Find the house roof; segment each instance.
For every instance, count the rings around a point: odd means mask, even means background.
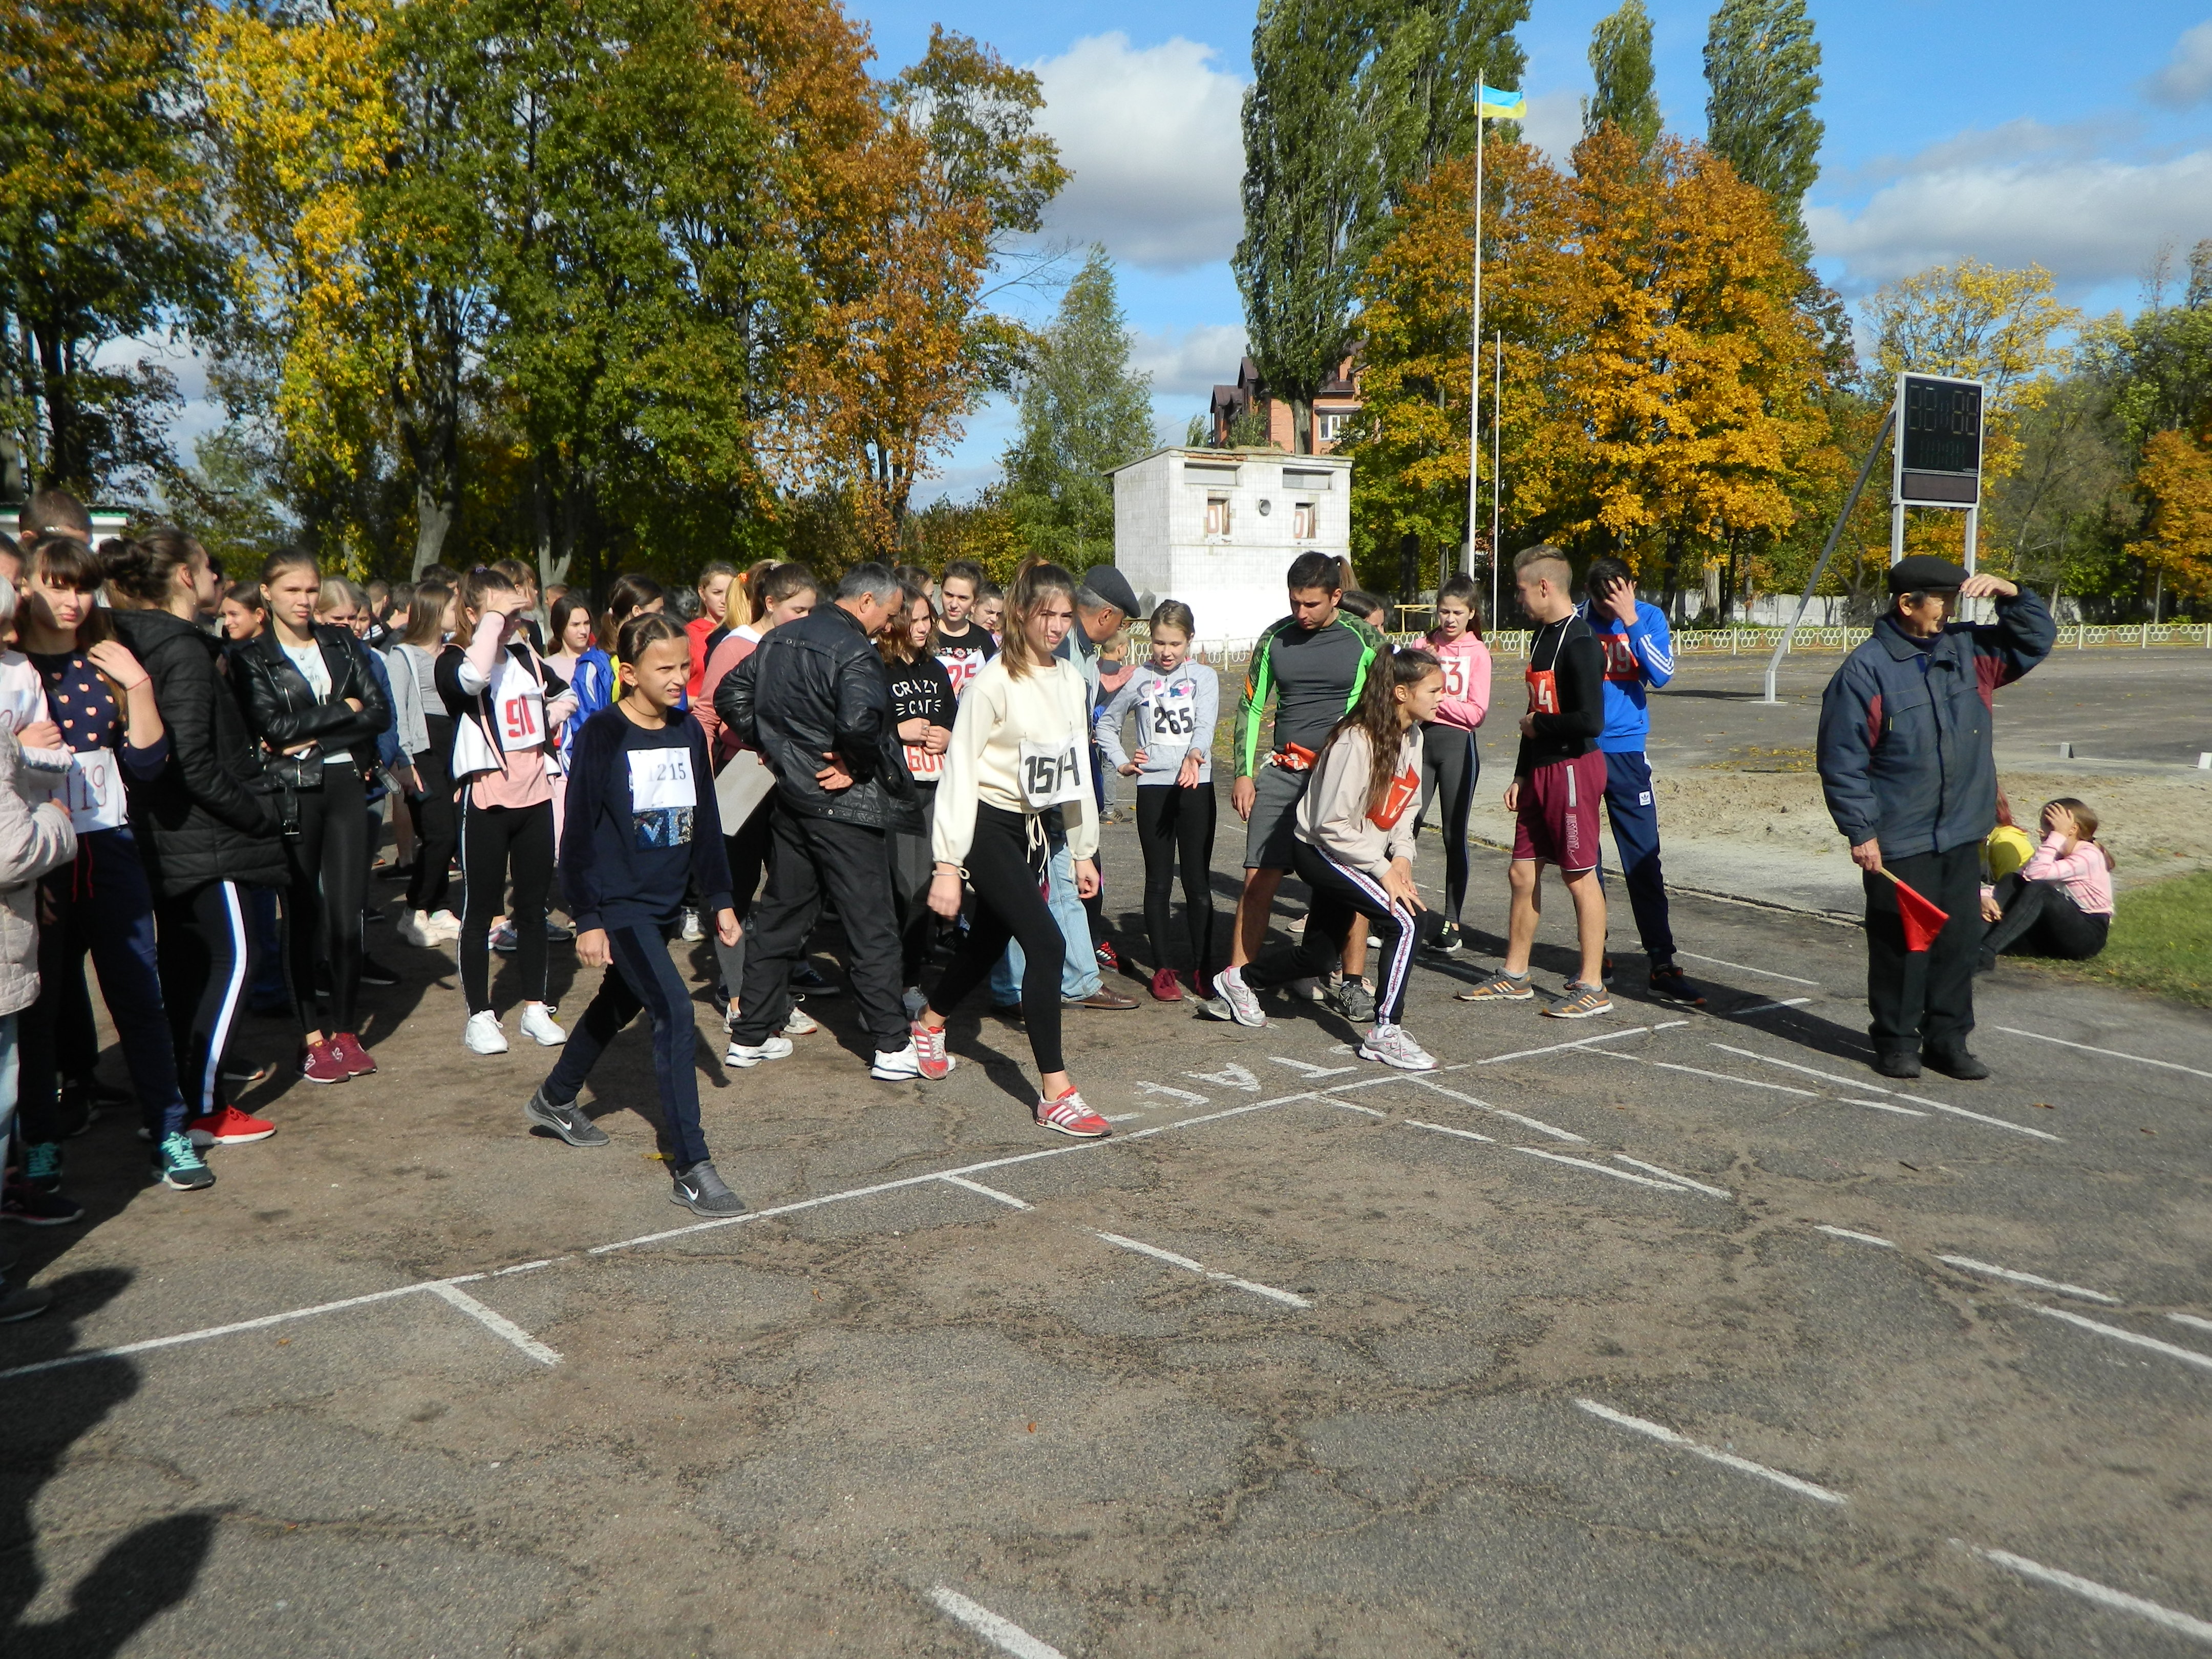
[[[1193,447],[1182,445],[1164,446],[1119,466],[1104,470],[1103,476],[1109,476],[1142,465],[1163,454],[1178,453],[1202,461],[1218,463],[1234,458],[1275,459],[1294,464],[1301,470],[1334,468],[1350,471],[1353,463],[1348,456],[1328,454],[1301,454],[1273,446],[1245,446],[1234,448]]]

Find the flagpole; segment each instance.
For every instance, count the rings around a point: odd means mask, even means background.
[[[1493,582],[1492,604],[1490,613],[1490,627],[1496,629],[1499,583],[1500,538],[1502,533],[1501,496],[1502,481],[1502,329],[1495,335],[1492,421],[1493,437],[1492,565]]]
[[[1474,273],[1471,356],[1468,504],[1465,574],[1472,576],[1479,515],[1480,394],[1482,252],[1480,220],[1483,201],[1484,148],[1483,78],[1478,75],[1475,106],[1478,142],[1473,218]],[[1496,565],[1496,548],[1491,551],[1494,574]]]

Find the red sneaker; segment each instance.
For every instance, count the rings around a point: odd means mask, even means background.
[[[375,1060],[365,1048],[353,1032],[340,1032],[331,1040],[330,1046],[338,1051],[342,1060],[349,1076],[357,1077],[373,1074],[377,1070]]]
[[[1152,994],[1158,1001],[1173,1002],[1183,1000],[1183,992],[1178,977],[1174,969],[1163,968],[1155,972],[1151,983]]]
[[[1110,939],[1102,939],[1095,945],[1095,957],[1103,972],[1115,973],[1121,971],[1123,964],[1116,949]]]
[[[945,1028],[941,1027],[933,1030],[919,1020],[911,1023],[910,1030],[921,1077],[932,1080],[941,1079],[948,1074],[951,1066],[946,1053]]]
[[[322,1085],[343,1083],[352,1075],[336,1042],[327,1041],[324,1042],[304,1044],[300,1059],[300,1076],[308,1083]]]
[[[1110,1124],[1087,1107],[1079,1091],[1072,1087],[1051,1103],[1040,1099],[1032,1109],[1035,1122],[1076,1138],[1099,1138],[1111,1134]]]
[[[1215,995],[1212,975],[1194,969],[1188,975],[1188,980],[1193,990],[1201,1000],[1212,1000]]]
[[[227,1105],[217,1112],[192,1120],[186,1127],[195,1146],[247,1144],[268,1139],[276,1133],[276,1125]]]

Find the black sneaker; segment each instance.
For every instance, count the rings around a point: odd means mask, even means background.
[[[1462,949],[1464,943],[1463,933],[1461,923],[1452,921],[1445,921],[1429,948],[1433,953],[1446,954],[1455,952]]]
[[[1889,1079],[1907,1080],[1918,1079],[1923,1073],[1920,1060],[1910,1050],[1878,1051],[1871,1063],[1877,1074]]]
[[[373,988],[384,988],[398,986],[401,982],[399,975],[364,953],[362,963],[360,979],[362,984]]]
[[[1678,965],[1671,963],[1652,967],[1649,979],[1649,990],[1656,1000],[1689,1007],[1704,1007],[1706,1002],[1706,997],[1688,981],[1685,973]]]
[[[1991,1075],[1989,1066],[1962,1048],[1947,1050],[1930,1048],[1923,1049],[1920,1060],[1929,1068],[1958,1080],[1971,1081],[1987,1080]]]
[[[532,1125],[547,1130],[574,1147],[599,1147],[610,1145],[610,1137],[598,1127],[574,1102],[560,1104],[549,1099],[541,1085],[525,1105],[525,1116]]]
[[[216,1178],[201,1158],[189,1134],[180,1131],[163,1137],[154,1154],[150,1179],[176,1190],[202,1190],[214,1186]]]
[[[802,963],[793,968],[788,979],[791,991],[825,996],[837,994],[842,988],[821,974],[807,963]]]
[[[747,1206],[722,1181],[711,1161],[703,1160],[678,1173],[674,1177],[672,1201],[696,1213],[711,1218],[727,1218],[746,1213]]]
[[[82,1219],[82,1206],[58,1194],[50,1194],[23,1181],[11,1179],[0,1187],[0,1220],[33,1226],[65,1225]]]
[[[52,1291],[43,1288],[9,1289],[4,1281],[0,1281],[0,1323],[12,1323],[32,1318],[46,1310],[52,1302]]]

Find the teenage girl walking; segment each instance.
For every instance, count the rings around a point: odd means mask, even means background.
[[[662,1122],[658,1140],[673,1176],[672,1201],[710,1218],[741,1214],[746,1206],[716,1173],[702,1131],[694,1059],[697,1032],[689,988],[672,960],[666,941],[680,921],[688,887],[701,892],[721,941],[734,944],[741,931],[732,905],[705,736],[681,711],[690,664],[689,640],[672,620],[651,615],[634,617],[617,636],[623,696],[588,721],[576,740],[561,862],[562,895],[576,925],[579,960],[606,971],[557,1064],[524,1109],[528,1121],[575,1146],[604,1146],[610,1139],[576,1104],[580,1090],[610,1041],[642,1011],[650,1019]]]
[[[1487,714],[1492,671],[1477,602],[1478,587],[1473,579],[1462,574],[1448,578],[1438,592],[1437,627],[1428,636],[1428,646],[1442,669],[1444,690],[1434,719],[1424,729],[1422,805],[1415,835],[1431,811],[1437,812],[1445,856],[1445,917],[1435,948],[1454,951],[1462,945],[1461,921],[1469,877],[1468,823],[1480,765],[1477,732]]]
[[[1255,1027],[1267,1023],[1254,991],[1323,973],[1338,959],[1354,925],[1370,926],[1383,942],[1375,1024],[1357,1051],[1360,1058],[1411,1071],[1434,1070],[1437,1063],[1413,1040],[1401,1024],[1414,955],[1435,934],[1443,919],[1421,903],[1411,872],[1415,849],[1412,808],[1420,787],[1423,723],[1433,719],[1443,693],[1443,672],[1433,653],[1411,648],[1371,665],[1358,702],[1332,730],[1297,811],[1293,853],[1297,873],[1310,886],[1313,901],[1302,940],[1217,976],[1216,983],[1238,1023]]]
[[[419,947],[434,948],[459,940],[461,922],[449,908],[450,864],[458,842],[458,823],[450,768],[454,725],[436,688],[435,665],[453,619],[453,591],[443,583],[428,580],[416,586],[404,635],[386,653],[396,702],[402,710],[402,747],[409,751],[418,787],[406,801],[415,831],[416,854],[406,895],[407,915],[397,930],[402,940]]]
[[[232,660],[243,678],[251,725],[268,750],[289,805],[286,843],[291,878],[285,908],[286,939],[295,1005],[306,1036],[299,1070],[308,1082],[331,1085],[375,1072],[375,1062],[356,1036],[362,970],[362,918],[369,862],[366,776],[378,761],[378,739],[389,720],[390,709],[364,648],[348,629],[314,623],[321,578],[313,558],[290,550],[270,556],[261,576],[270,627],[236,650]],[[327,974],[328,999],[319,992],[319,975]]]
[[[893,894],[898,910],[904,1001],[911,1019],[924,1003],[918,984],[936,924],[927,902],[933,870],[930,828],[958,701],[952,683],[933,648],[937,617],[927,591],[910,583],[902,587],[902,610],[887,621],[877,641],[890,682],[893,720],[906,768],[916,786],[911,819],[890,826]]]
[[[1152,994],[1161,1001],[1179,1001],[1184,994],[1171,961],[1170,904],[1179,857],[1185,906],[1189,983],[1201,995],[1207,995],[1214,921],[1209,871],[1216,824],[1216,801],[1212,782],[1211,751],[1218,709],[1218,681],[1212,667],[1188,659],[1195,619],[1188,605],[1170,599],[1158,605],[1150,620],[1151,655],[1100,709],[1094,726],[1094,741],[1122,775],[1136,775],[1136,825],[1145,861],[1145,908],[1152,962]],[[1120,741],[1123,720],[1133,710],[1137,715],[1139,741],[1133,755],[1126,754]]]
[[[1097,892],[1097,821],[1090,769],[1087,689],[1079,669],[1054,654],[1067,635],[1074,614],[1075,580],[1058,566],[1038,563],[1020,572],[1009,598],[1000,653],[975,673],[962,694],[932,829],[935,862],[928,906],[948,921],[960,915],[963,879],[975,896],[973,924],[913,1029],[925,1076],[941,1076],[950,1062],[945,1053],[945,1015],[987,979],[1011,939],[1022,942],[1025,961],[1021,1006],[1041,1083],[1032,1116],[1041,1125],[1080,1139],[1105,1136],[1110,1126],[1084,1103],[1062,1058],[1060,979],[1066,944],[1042,892],[1049,851],[1042,814],[1055,808],[1062,812],[1079,896]]]
[[[488,1055],[507,1052],[508,1043],[489,994],[489,936],[511,876],[514,890],[511,921],[524,999],[520,1022],[520,1035],[547,1047],[567,1039],[546,1004],[547,956],[546,906],[553,876],[556,843],[552,790],[547,763],[548,735],[568,718],[574,703],[568,693],[548,700],[546,673],[523,629],[529,594],[497,569],[480,566],[463,578],[459,599],[460,634],[435,663],[435,684],[455,729],[451,770],[461,798],[460,848],[465,895],[458,957],[468,1013],[462,1040],[469,1052]]]

